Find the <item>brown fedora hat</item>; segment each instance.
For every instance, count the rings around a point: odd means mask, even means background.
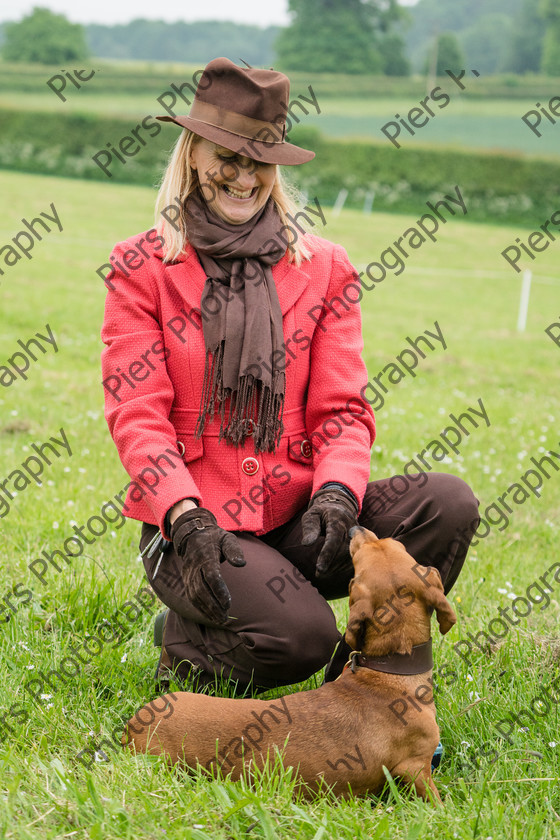
[[[282,73],[272,70],[239,67],[227,58],[222,57],[213,60],[206,66],[199,81],[190,113],[185,116],[156,116],[157,120],[173,122],[210,141],[255,160],[273,164],[295,165],[307,162],[314,158],[316,153],[285,142],[286,118],[289,102],[290,80]]]

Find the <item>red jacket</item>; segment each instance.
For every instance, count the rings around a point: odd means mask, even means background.
[[[194,431],[200,408],[205,356],[200,302],[206,276],[191,245],[175,264],[163,264],[160,251],[141,234],[116,245],[111,260],[117,267],[108,287],[102,336],[106,347],[101,354],[107,422],[124,467],[131,477],[123,512],[131,518],[163,526],[166,512],[179,500],[190,496],[214,513],[220,526],[230,531],[245,530],[260,535],[288,521],[326,481],[338,481],[350,488],[361,504],[370,473],[370,452],[376,434],[372,407],[359,395],[368,380],[361,354],[363,344],[358,303],[360,284],[343,248],[311,234],[305,238],[314,256],[297,268],[284,257],[272,268],[282,312],[286,353],[286,381],[283,436],[275,452],[255,453],[250,437],[241,448],[218,441],[219,420],[206,421],[203,437],[195,440]]]

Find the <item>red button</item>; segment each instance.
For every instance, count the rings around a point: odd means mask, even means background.
[[[254,475],[259,469],[259,463],[256,458],[248,457],[242,463],[241,467],[244,473],[248,475]]]
[[[301,442],[300,448],[302,456],[306,458],[312,458],[312,447],[310,439],[306,439]]]
[[[254,432],[255,425],[253,420],[251,419],[250,419],[245,422],[247,423],[245,432],[247,436],[252,436]]]

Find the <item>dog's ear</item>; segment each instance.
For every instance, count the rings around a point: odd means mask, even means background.
[[[365,641],[365,636],[369,623],[373,617],[372,605],[370,599],[363,598],[354,602],[350,607],[348,623],[345,634],[345,640],[352,650],[361,651]]]
[[[428,567],[430,570],[430,577],[431,581],[426,591],[426,603],[435,610],[441,634],[444,635],[454,626],[457,620],[456,615],[444,593],[440,573],[435,567]]]

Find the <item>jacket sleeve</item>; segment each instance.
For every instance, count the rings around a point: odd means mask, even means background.
[[[128,277],[117,269],[107,292],[101,338],[106,346],[101,357],[106,419],[122,463],[134,486],[143,497],[163,533],[166,512],[178,501],[189,496],[202,505],[201,495],[186,466],[177,445],[177,435],[169,418],[174,399],[174,390],[165,362],[170,354],[164,343],[157,289],[149,268],[144,266],[131,271]],[[123,242],[116,245],[111,256],[122,265],[122,256],[131,243]]]
[[[306,410],[306,426],[313,449],[314,478],[312,492],[316,492],[324,483],[336,481],[343,484],[353,492],[361,506],[370,474],[371,448],[375,438],[375,417],[370,405],[361,394],[368,381],[366,367],[361,355],[363,348],[360,305],[361,285],[358,276],[342,246],[335,246],[330,280],[311,346],[311,361]]]

